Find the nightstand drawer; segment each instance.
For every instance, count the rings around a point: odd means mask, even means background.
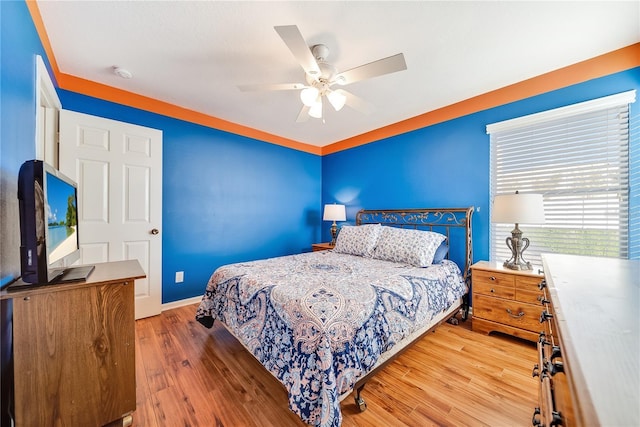
[[[538,332],[544,329],[540,324],[539,320],[541,309],[540,305],[527,304],[516,301],[500,299],[482,295],[475,295],[473,301],[473,311],[475,316],[502,324],[534,332]]]
[[[537,277],[517,276],[515,278],[515,284],[516,288],[529,290],[541,292],[539,286],[539,285],[542,280],[542,278]]]
[[[514,287],[515,281],[513,275],[509,274],[491,271],[477,270],[472,270],[472,278],[473,284],[478,283],[492,284],[494,285],[506,287]]]
[[[518,301],[524,302],[536,305],[539,305],[540,308],[542,308],[541,302],[543,293],[539,290],[525,290],[516,288],[515,293],[516,294],[515,299]]]
[[[498,297],[508,299],[515,299],[515,289],[512,287],[500,286],[496,284],[475,280],[475,274],[474,279],[472,283],[473,289],[472,288],[473,295],[478,294],[482,294],[494,297]]]
[[[533,304],[540,304],[541,299],[539,299],[543,293],[541,289],[540,291],[539,285],[542,279],[537,277],[516,276],[515,281],[516,294],[515,298],[516,300]]]

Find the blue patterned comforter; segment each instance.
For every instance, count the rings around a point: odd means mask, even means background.
[[[339,397],[344,393],[351,391],[358,380],[372,369],[382,354],[404,338],[431,321],[434,316],[447,309],[467,292],[457,264],[447,260],[438,265],[422,268],[362,257],[323,251],[221,266],[211,276],[195,318],[209,328],[216,319],[222,321],[244,345],[287,388],[290,409],[309,425],[339,426],[342,420]]]

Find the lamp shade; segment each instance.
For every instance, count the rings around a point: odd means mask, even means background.
[[[542,194],[526,194],[514,193],[516,194],[495,195],[492,211],[491,221],[495,223],[541,224],[545,222],[543,198]]]
[[[337,204],[327,204],[324,208],[323,220],[328,221],[346,221],[346,214],[345,205]]]

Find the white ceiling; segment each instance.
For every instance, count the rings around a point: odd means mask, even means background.
[[[37,1],[60,72],[115,87],[303,143],[323,146],[388,125],[569,65],[640,42],[640,1],[465,1],[317,1],[259,2],[235,1]],[[295,123],[302,105],[297,91],[241,92],[237,85],[304,82],[304,72],[273,27],[282,25],[297,25],[310,46],[321,43],[330,47],[329,61],[341,71],[402,52],[406,58],[407,70],[351,84],[344,88],[376,106],[369,116],[346,107],[338,112],[325,108],[325,122],[311,118],[305,123]],[[125,67],[134,77],[128,81],[113,74],[113,66]]]

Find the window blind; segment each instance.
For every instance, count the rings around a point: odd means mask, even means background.
[[[519,192],[543,194],[546,221],[544,225],[519,224],[523,235],[531,241],[523,257],[535,265],[541,265],[540,253],[547,252],[628,258],[629,234],[629,103],[635,101],[635,90],[621,94],[487,126],[491,144],[490,193],[491,201],[497,195]],[[512,253],[505,243],[505,238],[510,237],[514,224],[490,224],[490,257],[494,260],[508,260]]]

